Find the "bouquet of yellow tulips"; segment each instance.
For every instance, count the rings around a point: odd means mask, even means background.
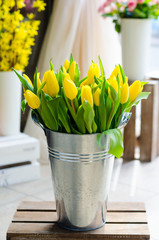
[[[146,82],[135,81],[130,87],[128,84],[128,80],[121,66],[117,65],[108,79],[106,78],[105,73],[101,59],[99,58],[99,66],[92,61],[86,77],[80,80],[80,73],[78,64],[74,60],[71,54],[70,61],[66,60],[63,66],[56,72],[54,70],[54,66],[50,60],[50,69],[44,73],[42,83],[40,80],[40,74],[36,69],[33,84],[31,81],[24,73],[22,77],[15,71],[23,85],[25,99],[22,102],[22,109],[24,113],[27,103],[32,109],[43,126],[53,131],[80,134],[104,133],[110,136],[110,148],[109,152],[118,157],[122,156],[123,146],[122,134],[118,128],[120,124],[122,117],[125,112],[130,112],[132,106],[137,104],[142,99],[146,99],[150,93],[142,92],[143,86]]]

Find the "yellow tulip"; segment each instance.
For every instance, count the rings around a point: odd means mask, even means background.
[[[123,84],[122,76],[121,73],[119,65],[117,65],[114,69],[109,78],[110,78],[110,79],[114,77],[117,78],[117,74],[119,76],[120,86],[124,85]]]
[[[28,90],[26,90],[24,94],[24,96],[28,104],[32,109],[36,109],[40,107],[40,99],[36,96],[38,95],[35,95],[32,91]]]
[[[40,77],[40,73],[38,71],[37,76],[37,87],[39,88],[41,85]]]
[[[69,71],[69,75],[70,75],[72,81],[74,81],[75,73],[76,66],[76,62],[74,60],[71,64]]]
[[[30,79],[26,74],[23,74],[23,76],[32,87],[33,87],[32,81]]]
[[[64,74],[67,74],[67,72],[64,66],[63,69]]]
[[[121,94],[120,103],[123,104],[127,102],[129,97],[129,88],[128,83],[124,83],[122,87],[121,88]]]
[[[82,88],[83,85],[88,85],[88,78],[87,78],[80,84],[80,88]]]
[[[134,82],[133,83],[129,88],[129,92],[130,102],[134,101],[141,91],[142,91],[143,87],[141,84],[142,83],[138,80]]]
[[[67,71],[69,67],[70,62],[66,59],[64,65],[64,67],[66,70]]]
[[[111,79],[110,77],[108,81],[113,88],[114,88],[117,93],[118,93],[118,83],[115,76],[114,75]]]
[[[64,81],[64,90],[66,97],[70,99],[71,100],[75,99],[77,95],[78,91],[76,87],[76,86],[73,81],[68,78],[66,77],[68,76],[65,76]]]
[[[88,101],[92,107],[93,105],[93,99],[91,90],[90,86],[87,85],[85,86],[86,85],[82,86],[81,93],[81,98],[82,104],[84,101]]]
[[[42,82],[46,82],[46,83],[43,89],[45,93],[51,96],[51,97],[55,97],[58,94],[59,90],[59,85],[55,74],[54,71],[50,70],[49,70],[45,72],[43,78]]]
[[[93,84],[94,80],[94,76],[96,76],[98,79],[99,75],[99,69],[98,64],[93,63],[92,62],[88,71],[88,79],[87,84]]]
[[[111,79],[110,77],[108,81],[109,83],[114,89],[118,94],[118,84],[115,76],[112,76]],[[113,100],[113,98],[111,93],[110,86],[108,89],[108,93],[111,99]]]
[[[93,95],[94,104],[97,106],[99,106],[100,100],[100,92],[101,92],[99,88],[98,88]]]

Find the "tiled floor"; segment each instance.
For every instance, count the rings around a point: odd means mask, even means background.
[[[139,161],[135,161],[127,162],[123,163],[121,158],[115,161],[115,162],[109,201],[144,201],[146,204],[151,235],[151,240],[159,240],[159,158],[150,163],[140,163]],[[26,200],[34,201],[41,200],[54,200],[51,182],[50,170],[48,165],[42,165],[41,168],[41,179],[36,181],[0,188],[0,240],[6,240],[5,236],[6,232],[15,210],[17,206],[21,201]]]

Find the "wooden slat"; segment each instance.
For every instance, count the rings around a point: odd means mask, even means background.
[[[31,222],[37,223],[41,222],[48,223],[57,222],[57,214],[54,212],[23,212],[19,211],[21,212],[16,212],[13,218],[13,222],[26,222],[24,223]],[[146,217],[146,215],[143,211],[142,213],[136,212],[126,213],[128,212],[108,212],[106,218],[107,223],[145,223],[147,222]]]
[[[159,90],[158,86],[159,82],[157,81],[150,81],[149,84],[145,85],[144,87],[144,91],[152,92],[151,93],[149,97],[146,101],[142,100],[141,111],[141,128],[140,147],[140,157],[141,161],[151,161],[157,156],[158,152],[158,103],[158,90]]]
[[[40,210],[41,211],[56,211],[56,203],[52,201],[42,201],[36,202],[32,201],[28,202],[30,201],[24,201],[19,204],[21,205],[19,205],[17,210],[19,211],[23,210],[24,211],[30,210],[28,211],[36,211]]]
[[[14,216],[12,222],[33,222],[37,223],[42,222],[46,223],[53,222],[57,222],[57,213],[55,212],[51,212],[37,211],[39,212],[35,211],[36,212],[32,211],[17,211]]]
[[[109,203],[109,210],[107,213],[107,223],[103,227],[93,231],[83,232],[74,232],[63,229],[58,226],[56,222],[57,218],[55,210],[55,203],[51,202],[22,202],[18,208],[13,219],[13,221],[9,227],[7,234],[7,240],[60,240],[64,239],[67,240],[71,239],[75,240],[90,239],[88,240],[105,239],[114,240],[118,239],[133,240],[148,240],[150,237],[148,226],[146,218],[146,213],[145,208],[143,203],[128,202],[126,203],[122,202],[118,203],[115,202]]]
[[[55,202],[49,201],[44,202],[42,201],[36,202],[32,202],[24,201],[20,203],[17,210],[20,211],[56,211],[56,206]],[[146,212],[144,203],[140,202],[108,202],[108,211],[116,211],[114,212],[123,211],[135,211]]]
[[[118,212],[122,211],[122,212],[126,211],[127,212],[139,212],[137,211],[141,212],[145,212],[146,211],[145,206],[146,205],[142,202],[108,202],[108,211],[113,211]]]
[[[102,239],[113,239],[113,237],[116,239],[122,239],[123,235],[125,240],[126,239],[131,238],[131,240],[137,239],[144,240],[149,239],[149,231],[147,225],[148,224],[106,224],[101,228],[98,229],[94,231],[84,232],[74,232],[59,228],[57,224],[35,223],[34,224],[30,223],[27,224],[23,223],[12,223],[8,230],[7,236],[8,240],[12,235],[12,237],[17,236],[17,228],[18,230],[18,235],[19,239],[28,239],[26,238],[21,238],[24,237],[32,237],[32,239],[47,239],[51,236],[52,236],[52,240],[57,239],[77,239],[75,238],[82,239],[87,239],[87,237],[90,239],[96,239],[92,237],[95,236],[98,238]]]
[[[136,116],[135,107],[133,107],[131,111],[132,113],[132,115],[128,123],[124,129],[124,152],[123,156],[124,160],[134,160],[135,158],[135,144],[136,140],[135,133],[135,120]]]

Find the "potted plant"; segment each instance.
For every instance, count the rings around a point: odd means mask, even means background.
[[[128,121],[131,114],[129,113],[133,105],[135,105],[142,99],[146,99],[150,93],[142,92],[143,86],[146,82],[135,81],[130,87],[121,65],[116,66],[110,77],[106,79],[105,72],[101,61],[99,57],[100,71],[98,65],[92,61],[86,77],[81,80],[78,64],[73,60],[73,56],[71,55],[70,61],[66,60],[64,65],[56,73],[50,60],[50,70],[46,71],[41,82],[36,69],[33,85],[27,76],[23,77],[16,71],[15,71],[23,85],[25,98],[22,103],[22,109],[24,112],[27,103],[32,110],[32,116],[35,122],[41,126],[44,131],[47,138],[49,155],[52,172],[59,226],[73,230],[89,230],[98,228],[104,225],[106,220],[106,215],[107,201],[112,171],[114,159],[114,156],[118,158],[122,155],[123,149],[123,143],[122,134],[119,128],[123,127]]]
[[[37,12],[45,10],[45,4],[43,0],[38,0],[32,1],[32,10],[24,17],[22,13],[25,7],[25,0],[16,0],[14,1],[0,1],[0,66],[0,135],[10,135],[19,133],[20,129],[20,114],[21,92],[21,86],[18,79],[12,71],[12,67],[17,70],[22,74],[25,68],[28,64],[29,56],[32,52],[32,46],[34,45],[34,41],[35,37],[38,33],[38,28],[41,21],[35,20]]]
[[[111,0],[112,1],[107,0],[103,4],[99,9],[99,12],[101,12],[103,17],[107,17],[109,16],[113,17],[113,21],[115,25],[115,29],[118,33],[121,31],[122,58],[122,64],[126,74],[130,80],[134,80],[138,79],[143,80],[145,76],[147,64],[148,56],[148,51],[150,43],[151,31],[151,19],[153,18],[157,19],[159,15],[159,1],[155,0],[156,1],[146,0],[128,0],[124,1],[124,0],[119,1]]]

